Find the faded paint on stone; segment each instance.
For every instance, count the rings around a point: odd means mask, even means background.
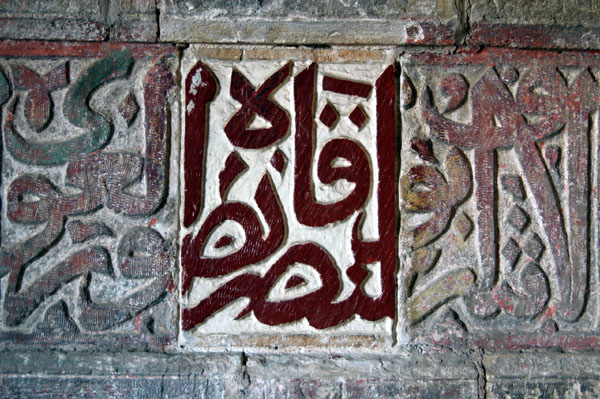
[[[173,287],[176,176],[168,165],[172,156],[168,149],[178,142],[168,133],[178,131],[168,115],[174,99],[174,68],[176,64],[171,48],[68,44],[60,46],[40,42],[29,45],[27,58],[2,58],[0,63],[14,83],[12,96],[4,107],[2,117],[3,149],[2,188],[3,192],[2,225],[2,304],[0,331],[3,341],[71,344],[77,342],[145,342],[164,345],[174,338],[174,298],[168,293]],[[123,100],[134,95],[144,116],[128,121],[117,107]],[[6,42],[0,56],[23,51]]]
[[[510,334],[539,334],[540,328],[560,331],[553,339],[558,345],[561,331],[593,334],[597,327],[597,256],[595,240],[597,228],[597,118],[598,89],[594,75],[599,60],[594,56],[521,51],[489,50],[476,54],[407,56],[401,60],[406,81],[401,90],[409,92],[400,98],[414,99],[402,114],[402,165],[400,173],[402,220],[400,240],[401,288],[406,307],[404,325],[416,332],[435,328],[449,315],[459,336],[466,331],[492,339],[499,332]],[[461,163],[448,163],[460,153]],[[537,342],[532,336],[524,341]]]

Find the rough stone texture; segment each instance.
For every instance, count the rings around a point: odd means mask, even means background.
[[[158,39],[157,0],[111,0],[107,16],[107,22],[110,27],[110,39],[114,41],[137,42],[153,42]]]
[[[392,357],[388,356],[380,357],[378,363],[373,363],[373,357],[338,356],[334,357],[296,356],[287,359],[275,356],[250,355],[246,362],[246,370],[249,386],[244,389],[244,394],[249,397],[324,398],[365,398],[388,397],[425,398],[441,397],[460,398],[476,397],[478,391],[477,384],[477,371],[474,365],[457,361],[444,364],[442,358],[433,356],[419,359],[411,358],[410,353],[400,353]]]
[[[523,353],[518,356],[503,354],[491,355],[485,358],[482,364],[486,371],[488,384],[486,388],[487,396],[491,398],[556,398],[595,398],[600,397],[600,385],[598,381],[599,367],[597,358],[583,354],[560,355],[549,353]]]
[[[597,27],[597,21],[600,11],[600,5],[594,0],[513,0],[509,1],[475,0],[470,3],[470,17],[472,23],[499,21],[504,23],[575,26]]]
[[[56,0],[34,0],[30,1],[10,0],[0,1],[0,39],[35,39],[58,40],[102,40],[106,38],[109,30],[105,18],[109,0],[95,2]]]
[[[35,353],[8,353],[0,367],[1,389],[2,397],[39,397],[125,397],[132,394],[142,397],[187,397],[194,395],[205,398],[306,398],[360,398],[383,397],[435,398],[441,395],[451,398],[465,398],[478,397],[477,368],[467,358],[458,356],[453,360],[445,356],[434,356],[415,357],[415,353],[401,352],[393,356],[362,356],[298,355],[293,356],[230,354],[193,355],[145,353],[130,353],[127,357],[120,354],[39,352]]]
[[[157,20],[157,9],[155,0],[111,0],[91,1],[53,0],[29,0],[23,1],[5,0],[0,3],[0,39],[23,39],[99,41],[109,39],[113,41],[142,42],[153,42],[157,40],[158,27]]]
[[[0,374],[0,396],[7,398],[37,397],[42,398],[128,398],[132,397],[151,398],[157,397],[172,398],[192,397],[205,398],[239,398],[244,385],[240,356],[213,355],[209,356],[183,356],[154,353],[107,354],[38,352],[34,354],[21,353],[17,354],[12,353],[4,354]]]
[[[523,47],[560,48],[597,48],[600,44],[600,30],[597,23],[600,13],[600,4],[594,0],[503,0],[499,1],[491,0],[476,0],[470,2],[468,13],[469,34],[468,43],[472,45],[485,45]]]
[[[2,159],[2,241],[0,274],[3,278],[0,338],[8,343],[70,344],[102,342],[108,346],[137,342],[163,346],[174,338],[174,298],[168,293],[173,290],[176,174],[169,167],[171,139],[176,147],[177,139],[170,115],[174,94],[176,60],[171,46],[134,46],[91,44],[58,44],[47,42],[1,42],[0,61],[4,83],[12,95],[3,97],[2,135],[4,139]],[[119,105],[128,103],[127,112]]]
[[[339,2],[335,1],[312,0],[305,2],[271,0],[238,2],[193,0],[187,1],[161,0],[159,4],[160,12],[160,40],[211,43],[317,44],[333,45],[341,44],[453,44],[455,32],[460,31],[459,10],[454,2],[448,0],[408,1],[400,0]]]

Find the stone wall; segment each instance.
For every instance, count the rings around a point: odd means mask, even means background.
[[[510,1],[463,0],[297,1],[53,0],[0,0],[1,213],[0,218],[0,397],[390,398],[600,398],[599,196],[600,116],[600,5],[594,0]]]

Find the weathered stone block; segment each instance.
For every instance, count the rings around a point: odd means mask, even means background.
[[[5,0],[0,3],[0,39],[34,39],[57,40],[102,40],[107,37],[109,29],[106,23],[106,12],[109,0],[91,2],[81,1],[47,0],[24,1],[14,0]]]
[[[504,1],[479,0],[470,2],[469,14],[470,32],[467,44],[476,45],[486,45],[520,47],[551,48],[597,48],[600,44],[600,30],[597,22],[600,15],[600,4],[594,0],[518,0]]]
[[[242,377],[241,357],[233,355],[180,355],[172,353],[119,352],[109,353],[95,352],[22,351],[18,352],[3,352],[0,364],[0,397],[7,398],[127,398],[133,397],[148,398],[160,397],[169,398],[193,397],[198,398],[235,398],[242,397],[242,391],[246,384]]]
[[[395,76],[392,55],[380,52],[374,61],[355,63],[337,63],[333,52],[329,62],[317,63],[313,59],[325,56],[288,49],[285,58],[265,59],[282,54],[256,51],[254,60],[245,56],[243,61],[203,58],[195,54],[207,54],[206,48],[187,50],[182,65],[184,114],[181,252],[182,279],[181,344],[187,346],[320,346],[333,344],[368,347],[391,338],[392,321],[395,317],[396,213],[395,172]]]
[[[575,26],[584,26],[593,27],[597,26],[597,19],[600,14],[600,6],[596,1],[590,0],[514,0],[508,1],[476,0],[471,2],[470,15],[472,22],[487,21],[501,21],[507,23],[512,23]]]
[[[517,399],[540,398],[595,398],[600,397],[600,384],[595,380],[587,380],[581,379],[567,380],[561,378],[557,379],[550,379],[535,381],[514,381],[493,382],[487,386],[486,395],[491,399]]]
[[[433,380],[399,380],[387,381],[375,380],[371,381],[367,380],[349,381],[345,382],[345,395],[341,397],[354,399],[369,398],[389,398],[398,397],[412,399],[422,398],[429,399],[438,398],[459,399],[478,398],[478,389],[476,381],[452,381],[432,379]]]
[[[251,1],[241,2],[196,0],[183,2],[171,0],[161,0],[159,4],[160,11],[160,40],[165,41],[177,41],[211,43],[309,44],[453,44],[455,35],[460,29],[459,12],[454,1],[442,0],[415,1],[389,0],[375,2],[362,0],[353,2],[313,1]]]
[[[354,356],[350,353],[343,356],[312,356],[297,354],[293,356],[259,355],[250,355],[246,362],[245,371],[248,377],[249,385],[244,391],[248,397],[261,397],[362,398],[388,398],[392,397],[423,398],[476,398],[478,394],[477,370],[468,358],[442,355],[432,356],[421,356],[416,353],[398,351],[392,356]]]
[[[57,343],[73,345],[80,343],[126,344],[136,342],[164,345],[174,339],[175,299],[171,294],[174,288],[176,169],[169,166],[170,159],[176,160],[177,151],[170,152],[170,147],[177,147],[177,123],[171,123],[171,108],[174,103],[176,57],[172,46],[33,42],[0,42],[0,101],[2,105],[2,196],[0,274],[2,280],[0,320],[0,338],[10,343]]]
[[[449,55],[424,54],[404,57],[401,62],[402,150],[400,177],[402,224],[400,238],[401,292],[405,327],[414,334],[433,330],[435,339],[483,335],[480,345],[493,347],[512,346],[532,347],[561,346],[586,347],[597,333],[598,279],[597,251],[598,195],[598,99],[600,95],[597,79],[600,59],[594,54],[499,50],[488,49],[480,52]]]
[[[506,379],[519,380],[541,380],[545,378],[554,379],[563,378],[567,380],[575,380],[579,377],[583,380],[598,380],[600,376],[600,358],[589,352],[582,351],[567,353],[560,353],[556,351],[545,351],[515,352],[491,352],[482,357],[482,366],[486,372],[487,378],[491,381]]]
[[[157,0],[111,0],[107,16],[107,22],[110,27],[110,40],[115,41],[140,42],[152,42],[157,41],[158,37],[157,4]]]
[[[84,398],[105,399],[122,398],[157,398],[174,399],[191,397],[200,399],[241,398],[240,394],[228,392],[227,385],[230,382],[216,378],[210,380],[196,376],[182,376],[172,377],[128,376],[116,377],[112,376],[96,377],[83,376],[63,377],[13,376],[1,376],[0,381],[0,395],[5,399],[34,398]]]

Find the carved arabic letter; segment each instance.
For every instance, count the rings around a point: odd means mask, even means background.
[[[144,94],[145,114],[145,156],[143,164],[143,172],[146,184],[146,194],[142,198],[124,192],[127,186],[115,185],[110,187],[109,194],[108,207],[116,212],[131,216],[148,215],[154,213],[160,206],[165,196],[167,151],[167,128],[169,123],[167,112],[167,102],[168,90],[175,84],[174,79],[164,60],[160,59],[145,76]]]
[[[250,83],[239,71],[232,70],[230,92],[231,96],[242,104],[242,108],[236,112],[224,128],[225,133],[232,144],[238,147],[249,149],[257,149],[266,147],[276,142],[286,135],[289,129],[290,121],[286,111],[270,99],[271,94],[280,87],[291,74],[292,64],[288,63],[268,78],[257,90]],[[256,116],[260,116],[271,124],[270,128],[256,129],[248,129],[247,127]]]
[[[125,233],[118,246],[119,266],[122,276],[128,279],[137,279],[150,280],[149,284],[128,294],[125,298],[116,298],[112,301],[100,303],[92,301],[88,293],[82,292],[79,305],[80,311],[79,321],[82,327],[89,331],[100,331],[108,329],[129,320],[146,309],[155,304],[163,297],[171,280],[169,269],[169,259],[173,255],[172,250],[155,230],[145,227],[136,227]],[[88,290],[88,284],[82,288],[83,292]]]
[[[472,126],[454,122],[440,115],[433,106],[430,89],[426,88],[421,101],[423,116],[430,127],[432,135],[449,144],[474,148],[476,170],[475,175],[477,190],[478,230],[480,246],[481,261],[484,273],[480,280],[481,288],[491,288],[495,283],[498,275],[497,230],[496,194],[495,185],[495,149],[500,146],[513,144],[517,139],[517,133],[524,122],[523,118],[517,112],[511,93],[500,79],[493,69],[477,82],[472,88],[473,118]],[[445,90],[452,90],[449,85]]]
[[[409,211],[418,212],[433,212],[431,218],[426,222],[418,226],[414,231],[413,249],[421,248],[431,243],[447,230],[458,206],[465,201],[472,188],[471,171],[467,160],[463,153],[454,146],[448,154],[445,163],[448,174],[448,181],[446,181],[440,171],[436,168],[424,165],[412,167],[409,171],[401,180],[401,186],[403,198]]]
[[[7,197],[7,212],[9,219],[19,223],[46,223],[45,227],[40,233],[13,247],[2,250],[1,258],[2,264],[1,274],[9,273],[9,282],[5,305],[6,309],[26,306],[18,312],[8,312],[7,323],[20,324],[35,308],[40,303],[33,301],[35,297],[48,295],[47,289],[57,290],[61,285],[69,280],[62,279],[69,276],[68,272],[58,272],[54,269],[61,266],[55,266],[45,273],[49,276],[61,275],[53,279],[58,285],[54,288],[46,285],[51,283],[42,279],[37,280],[32,286],[28,287],[31,291],[20,293],[22,281],[27,266],[58,240],[63,232],[66,216],[88,212],[98,205],[84,193],[71,196],[62,196],[46,178],[38,175],[26,175],[18,178],[11,184]],[[19,304],[24,297],[28,297],[28,304]],[[90,268],[95,265],[91,261]]]
[[[15,326],[21,324],[48,298],[69,282],[80,276],[89,276],[90,272],[106,274],[110,272],[109,265],[109,255],[105,248],[99,247],[91,247],[77,252],[67,260],[53,267],[24,289],[20,289],[18,285],[11,278],[5,298],[6,325]]]
[[[63,105],[63,114],[73,125],[88,130],[84,134],[64,141],[56,142],[48,142],[28,141],[15,129],[13,118],[17,102],[12,106],[12,112],[5,121],[5,137],[7,149],[14,158],[22,162],[34,165],[53,166],[65,164],[69,161],[99,149],[106,145],[112,134],[112,127],[110,123],[105,117],[91,109],[88,104],[90,95],[102,85],[116,79],[126,76],[133,62],[132,56],[125,52],[116,52],[101,60],[96,62],[84,72],[80,76],[67,92]]]
[[[293,246],[270,268],[264,278],[249,274],[245,274],[235,278],[221,287],[193,308],[183,309],[182,313],[183,329],[188,330],[201,323],[208,317],[235,300],[242,297],[248,297],[250,301],[249,305],[236,317],[239,318],[252,310],[260,322],[270,325],[284,324],[307,317],[310,325],[316,328],[330,327],[331,322],[329,318],[338,316],[333,312],[328,312],[331,302],[340,289],[340,282],[337,270],[331,258],[325,251],[315,244],[308,243]],[[297,262],[309,265],[319,273],[322,285],[319,289],[301,297],[285,301],[275,302],[267,301],[268,292],[289,266]]]
[[[44,129],[50,121],[52,112],[52,101],[50,96],[50,92],[59,88],[65,87],[68,82],[68,73],[67,62],[59,65],[43,76],[39,76],[33,71],[26,67],[19,65],[12,67],[14,82],[16,89],[29,91],[25,99],[24,108],[24,114],[31,127],[38,132]]]
[[[210,70],[205,64],[198,62],[187,75],[185,86],[185,91],[186,100],[185,104],[186,122],[184,142],[184,179],[185,185],[183,226],[188,227],[195,221],[203,204],[202,192],[204,181],[204,162],[198,162],[205,156],[208,127],[208,105],[215,97],[218,90],[218,82]]]
[[[372,173],[369,161],[364,149],[355,142],[347,139],[335,139],[330,141],[323,147],[318,163],[318,177],[328,184],[342,178],[355,183],[355,187],[349,195],[342,200],[332,204],[320,204],[315,201],[311,169],[314,153],[314,133],[313,106],[316,68],[314,63],[296,76],[294,83],[294,92],[296,115],[296,133],[295,137],[296,151],[294,195],[294,209],[298,219],[304,225],[316,227],[343,220],[359,209],[364,204],[370,190]],[[331,161],[337,157],[346,158],[352,165],[343,167],[331,167]]]
[[[254,210],[248,205],[237,202],[224,203],[217,207],[208,217],[195,237],[189,235],[184,238],[182,248],[182,262],[185,266],[182,271],[182,292],[186,292],[189,288],[193,277],[215,277],[225,275],[266,258],[282,244],[285,236],[285,219],[277,195],[268,174],[265,174],[259,184],[254,197],[269,227],[269,232],[266,238],[263,238],[263,232],[260,221]],[[209,237],[216,227],[226,220],[233,220],[239,223],[245,231],[246,240],[242,248],[231,254],[220,258],[209,258],[202,256],[203,249]]]
[[[560,290],[560,305],[557,309],[558,316],[565,321],[574,322],[580,317],[584,309],[588,283],[590,230],[589,225],[590,210],[589,205],[589,195],[591,191],[591,183],[589,163],[590,113],[596,109],[598,86],[587,69],[581,72],[573,83],[567,88],[563,78],[555,68],[531,70],[524,76],[517,97],[521,111],[530,121],[528,128],[535,138],[542,138],[556,132],[566,122],[568,135],[567,168],[569,179],[576,179],[578,183],[570,185],[565,189],[568,193],[568,206],[561,206],[544,161],[539,144],[532,141],[516,147],[528,181],[536,183],[530,185],[543,221],[557,270],[557,277]],[[564,106],[568,109],[566,121],[563,115]],[[567,231],[567,219],[570,231]]]

